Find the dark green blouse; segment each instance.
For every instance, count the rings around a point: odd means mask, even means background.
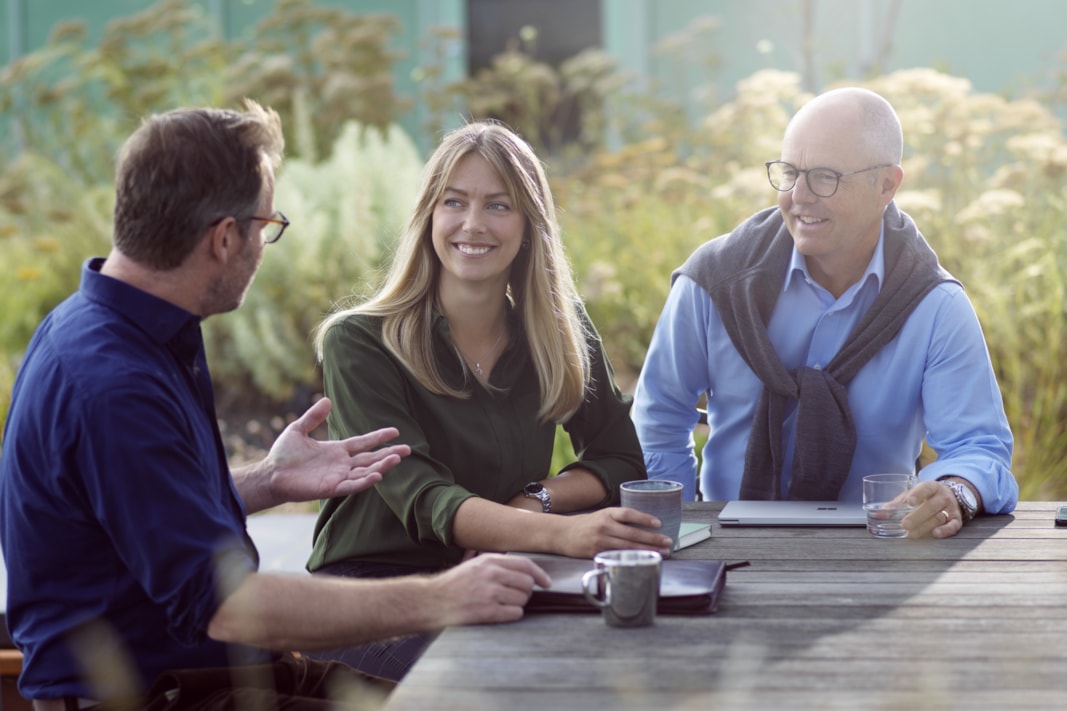
[[[520,492],[526,483],[546,478],[550,469],[556,425],[538,422],[539,387],[520,322],[512,316],[510,323],[511,339],[490,375],[495,393],[474,382],[469,400],[428,393],[389,353],[382,342],[380,318],[354,314],[331,328],[325,337],[323,367],[325,393],[334,402],[328,421],[330,438],[339,439],[390,425],[400,429],[396,442],[409,444],[413,452],[369,491],[324,502],[316,525],[314,548],[307,568],[313,571],[324,565],[354,559],[434,567],[457,564],[464,552],[453,540],[453,516],[462,502],[473,495],[504,503]],[[619,483],[647,477],[641,451],[629,414],[630,398],[619,391],[598,335],[589,323],[592,381],[583,404],[564,426],[580,459],[567,467],[582,466],[599,476],[610,493],[600,505],[617,504]],[[450,342],[447,319],[436,317],[433,346],[445,377],[459,386],[464,380],[462,365]]]

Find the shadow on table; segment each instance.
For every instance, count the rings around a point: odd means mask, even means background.
[[[774,674],[775,665],[806,664],[813,673],[832,672],[835,664],[858,657],[875,657],[881,654],[925,656],[934,637],[941,648],[951,640],[951,608],[968,604],[967,595],[977,604],[989,604],[975,584],[997,575],[995,582],[1005,582],[986,557],[973,557],[974,551],[1015,519],[1010,515],[981,517],[955,537],[941,540],[879,539],[852,531],[836,533],[822,529],[754,529],[715,540],[718,554],[729,563],[748,554],[751,565],[730,573],[714,624],[688,627],[665,620],[682,657],[708,659],[704,674],[717,674],[730,685],[767,683],[761,675]],[[917,629],[941,626],[948,638],[934,634],[913,635]]]
[[[522,693],[535,693],[538,704],[559,703],[562,709],[614,700],[620,708],[691,707],[680,699],[693,699],[692,708],[705,708],[708,701],[750,701],[788,693],[799,678],[803,687],[862,697],[873,681],[841,670],[878,669],[888,657],[901,660],[911,673],[907,688],[945,689],[939,670],[945,654],[974,654],[959,637],[962,606],[987,604],[978,582],[1000,575],[988,556],[973,556],[975,550],[1014,520],[1008,516],[983,517],[960,535],[946,540],[881,540],[856,530],[798,529],[756,529],[720,531],[684,557],[715,557],[731,563],[749,559],[750,566],[729,572],[717,614],[706,616],[659,615],[653,627],[621,630],[560,615],[543,616],[522,627],[522,632],[462,629],[448,636],[404,691],[413,698],[454,684],[449,680],[475,671],[466,666],[484,658],[487,644],[501,670],[501,680],[486,679],[462,694],[497,693],[514,688],[515,674],[533,675],[537,681],[524,680]]]

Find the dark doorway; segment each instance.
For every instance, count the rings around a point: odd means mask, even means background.
[[[602,46],[600,0],[468,0],[468,38],[469,64],[468,68],[471,73],[489,65],[492,57],[506,49],[508,41],[519,37],[520,30],[527,25],[538,28],[535,57],[553,66],[585,49]]]
[[[468,0],[468,76],[475,76],[480,70],[490,66],[495,57],[517,43],[536,60],[558,69],[561,63],[586,49],[602,47],[601,16],[601,0]],[[579,107],[570,102],[556,113],[554,131],[546,131],[565,144],[577,140],[580,130]],[[524,27],[535,27],[538,34],[531,48],[521,42],[520,35]],[[559,148],[554,139],[541,142],[553,148]]]

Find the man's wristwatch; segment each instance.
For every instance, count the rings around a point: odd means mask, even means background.
[[[960,507],[962,518],[962,523],[966,523],[973,519],[978,511],[978,505],[976,497],[969,487],[958,481],[943,478],[939,480],[951,489]]]
[[[539,482],[531,482],[524,486],[523,493],[526,497],[539,499],[542,505],[543,512],[547,513],[551,511],[551,497],[548,490]]]

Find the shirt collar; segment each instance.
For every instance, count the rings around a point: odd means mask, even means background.
[[[173,345],[178,355],[191,361],[199,351],[201,341],[199,329],[200,318],[172,303],[141,290],[127,283],[99,273],[106,259],[100,257],[88,259],[83,265],[81,279],[81,291],[87,299],[113,310],[132,322],[161,345]]]
[[[884,282],[885,263],[884,258],[884,219],[880,227],[879,239],[871,259],[864,273],[854,286],[849,288],[850,292],[859,285],[866,283],[873,275],[877,290]],[[783,286],[783,293],[788,290],[794,277],[801,277],[808,283],[814,282],[807,268],[805,257],[793,246],[791,260]]]
[[[450,328],[447,318],[435,307],[432,311],[431,327],[434,337],[437,342],[445,345],[450,352],[453,348],[450,333]],[[518,342],[524,339],[524,330],[516,308],[509,305],[507,314],[509,333],[508,343],[504,350],[509,350]]]

